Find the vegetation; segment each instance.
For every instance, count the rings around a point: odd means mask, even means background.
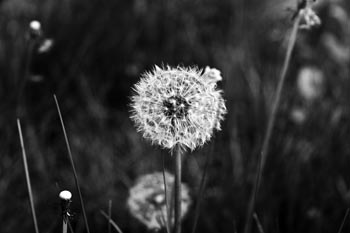
[[[192,205],[183,223],[183,232],[190,232],[196,217],[195,210],[196,198],[204,171],[207,166],[205,185],[198,218],[197,232],[243,232],[261,148],[293,24],[291,9],[296,9],[296,1],[227,1],[102,1],[4,0],[0,4],[0,204],[1,233],[34,231],[16,119],[20,118],[39,232],[62,232],[62,213],[58,194],[67,188],[73,195],[69,210],[74,215],[70,222],[75,233],[87,232],[74,176],[53,94],[57,95],[65,124],[91,232],[101,232],[109,230],[107,214],[112,200],[111,218],[123,232],[146,232],[147,228],[130,214],[126,205],[130,189],[140,175],[163,170],[163,156],[165,168],[173,173],[173,158],[160,148],[151,145],[138,134],[130,118],[130,105],[131,88],[140,78],[140,74],[156,65],[215,67],[220,70],[223,80],[219,83],[226,101],[227,113],[220,133],[216,133],[210,143],[183,157],[182,180],[191,189]],[[349,2],[344,0],[320,1],[314,7],[323,24],[311,30],[299,30],[274,125],[255,207],[252,232],[329,232],[338,232],[350,203],[350,178],[348,170],[350,162],[350,91],[350,55]],[[28,26],[33,19],[41,22],[42,34],[34,36]],[[46,50],[41,47],[46,39],[52,39],[54,45]],[[341,231],[349,231],[350,225],[346,217]]]

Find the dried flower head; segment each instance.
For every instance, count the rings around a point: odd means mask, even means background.
[[[222,79],[219,70],[207,67],[204,72],[195,68],[184,68],[180,67],[174,68],[169,67],[162,69],[156,66],[153,71],[143,74],[141,80],[136,84],[134,89],[136,93],[132,98],[132,113],[131,118],[135,123],[138,130],[143,133],[143,137],[150,140],[153,144],[157,144],[165,148],[172,149],[177,146],[183,149],[188,148],[192,150],[210,140],[214,129],[220,130],[220,122],[226,112],[225,104],[220,91],[216,87],[216,82]]]
[[[313,5],[315,1],[309,0],[303,0],[306,2],[304,7],[303,8],[299,10],[299,14],[303,17],[301,18],[302,20],[300,26],[301,29],[310,29],[313,27],[318,26],[321,24],[321,20],[320,19],[317,15],[312,8],[312,4]]]
[[[130,189],[129,193],[129,197],[127,201],[127,205],[132,215],[147,226],[149,230],[150,229],[159,229],[166,226],[165,222],[167,221],[167,210],[165,200],[165,193],[163,176],[163,172],[155,172],[155,173],[144,175],[138,178],[135,185]],[[191,200],[189,195],[189,191],[188,187],[184,184],[182,184],[182,188],[181,195],[182,199],[181,208],[181,219],[185,216],[188,210]],[[167,199],[169,208],[170,210],[170,204],[172,189],[174,181],[174,176],[167,172],[165,172],[166,181],[167,185]],[[171,213],[172,219],[171,221],[174,222],[174,213]]]
[[[297,83],[298,90],[301,96],[306,100],[310,101],[320,97],[323,91],[324,83],[324,75],[322,71],[319,68],[310,66],[306,66],[302,68],[301,68],[298,74]]]

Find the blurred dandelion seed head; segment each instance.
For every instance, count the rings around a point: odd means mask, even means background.
[[[298,90],[300,94],[305,100],[310,101],[311,101],[321,96],[322,92],[323,92],[324,82],[324,77],[323,73],[319,68],[310,66],[306,66],[302,68],[301,68],[298,74],[297,82]]]
[[[139,132],[142,132],[144,138],[148,139],[153,143],[172,150],[177,145],[184,149],[188,148],[192,150],[210,140],[214,130],[220,130],[220,122],[226,113],[225,103],[220,90],[216,89],[216,82],[222,79],[219,70],[207,67],[204,72],[196,68],[184,68],[180,67],[174,68],[169,67],[162,69],[156,66],[154,70],[143,74],[140,81],[134,86],[135,95],[131,97],[132,102],[131,105],[132,109],[131,118],[134,122]]]
[[[142,176],[138,178],[135,185],[130,189],[129,193],[129,197],[127,201],[127,205],[131,214],[150,229],[159,229],[165,226],[165,222],[167,218],[167,212],[166,208],[164,183],[163,176],[163,172],[154,172],[156,173],[147,174]],[[182,197],[181,212],[181,219],[185,216],[189,208],[191,201],[188,187],[184,184],[182,184],[181,197]],[[167,172],[165,174],[167,185],[167,195],[168,205],[170,208],[170,204],[172,189],[174,182],[174,176]],[[174,214],[173,212],[171,221],[174,222]]]
[[[300,10],[299,13],[301,15],[302,19],[300,26],[301,29],[310,29],[313,27],[318,26],[321,24],[321,20],[311,7],[312,3],[308,4],[307,3],[306,7]]]

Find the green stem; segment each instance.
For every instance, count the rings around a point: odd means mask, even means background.
[[[174,233],[181,233],[181,164],[181,150],[178,146],[176,149],[175,147],[175,208],[174,210],[175,214],[175,218]]]

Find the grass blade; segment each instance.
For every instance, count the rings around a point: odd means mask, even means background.
[[[112,220],[111,219],[112,211],[112,200],[109,200],[108,207],[108,221]],[[108,224],[108,233],[111,233],[111,224]]]
[[[200,206],[202,199],[205,187],[205,182],[208,168],[209,162],[209,158],[210,154],[208,154],[206,158],[204,170],[201,178],[199,192],[198,190],[197,201],[195,208],[195,212],[194,221],[192,229],[192,233],[195,233],[198,221],[199,216]]]
[[[256,200],[258,193],[261,179],[269,147],[269,144],[271,137],[277,113],[280,102],[282,92],[286,77],[286,75],[289,65],[292,52],[295,44],[300,21],[302,16],[299,13],[294,22],[293,27],[289,41],[287,50],[283,65],[282,71],[279,80],[275,97],[265,133],[261,151],[259,155],[258,162],[258,166],[255,179],[252,195],[249,202],[246,220],[244,231],[244,233],[248,233],[250,232],[252,217],[254,211]]]
[[[338,233],[341,233],[343,228],[345,224],[346,218],[348,217],[350,209],[348,207],[347,209],[343,219],[338,231]]]
[[[115,229],[118,233],[123,233],[122,231],[115,222],[111,219],[109,217],[103,210],[100,210],[100,213],[108,220],[109,224],[111,224]]]
[[[39,233],[39,229],[38,227],[36,215],[33,198],[31,185],[28,167],[27,163],[26,154],[24,146],[24,142],[21,127],[20,121],[21,120],[17,119],[17,123],[20,141],[22,152],[24,167],[26,177],[26,181],[28,190],[29,196],[30,205],[33,219],[35,230],[36,233]]]
[[[70,161],[74,176],[76,186],[79,196],[79,198],[82,209],[85,225],[87,232],[87,233],[91,233],[90,232],[86,215],[85,207],[82,196],[79,183],[78,180],[77,173],[75,167],[71,150],[64,123],[60,109],[58,101],[56,97],[56,95],[54,95],[54,99],[56,104],[57,109],[61,124],[67,148]]]
[[[264,233],[264,232],[261,222],[260,222],[257,214],[255,213],[254,212],[253,217],[256,222],[259,232],[260,233]]]

